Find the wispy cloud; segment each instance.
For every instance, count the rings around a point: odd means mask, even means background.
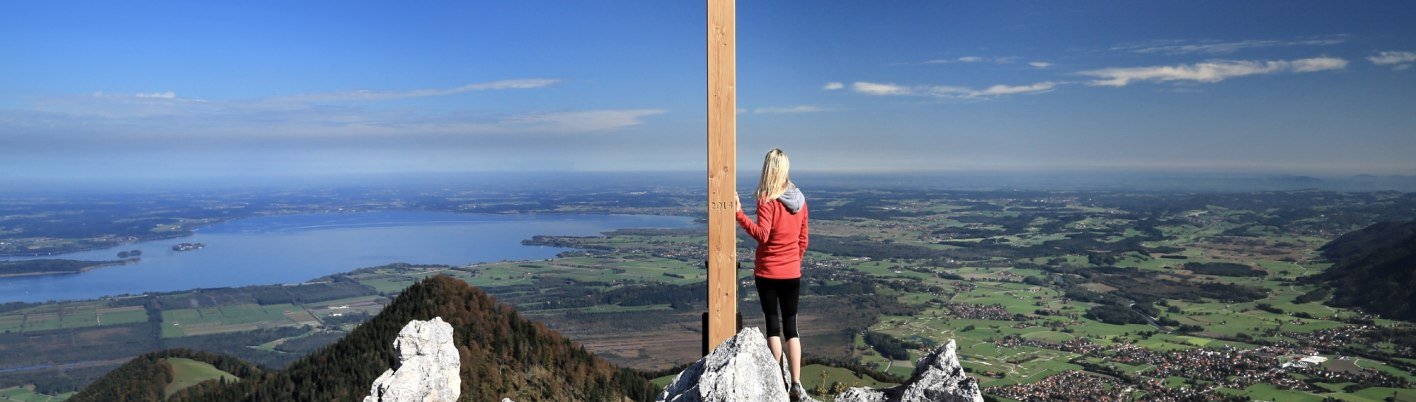
[[[1293,60],[1289,64],[1293,72],[1301,73],[1334,70],[1344,69],[1349,63],[1346,59],[1323,57],[1313,58]]]
[[[1411,68],[1416,61],[1416,52],[1404,51],[1381,51],[1374,55],[1367,57],[1367,60],[1377,65],[1389,65],[1398,70],[1405,70]]]
[[[326,107],[341,103],[353,103],[454,95],[480,91],[527,89],[541,88],[559,83],[557,79],[535,78],[531,79],[512,79],[475,83],[448,88],[379,91],[363,90],[285,95],[255,99],[218,101],[179,96],[173,91],[126,93],[113,93],[98,91],[79,97],[62,97],[44,100],[42,108],[49,111],[81,115],[91,115],[121,118],[135,118],[177,115],[226,115],[259,111],[273,112],[278,111],[285,112]]]
[[[366,90],[358,90],[337,92],[302,94],[271,98],[270,101],[289,102],[322,102],[345,101],[372,101],[454,95],[479,91],[517,89],[529,89],[540,88],[556,84],[560,80],[554,79],[536,78],[538,79],[517,79],[475,83],[449,88],[382,91]]]
[[[1049,92],[1062,83],[1048,81],[1025,85],[995,85],[982,89],[958,86],[923,85],[906,87],[894,84],[865,82],[854,82],[852,88],[855,92],[877,96],[920,96],[963,99],[985,98],[1009,95]]]
[[[141,93],[113,93],[100,91],[96,91],[86,95],[88,98],[99,99],[139,101],[151,101],[155,102],[172,101],[202,101],[199,99],[185,98],[181,98],[173,91]]]
[[[1171,55],[1194,54],[1208,54],[1213,55],[1234,53],[1242,50],[1260,48],[1303,46],[1330,46],[1344,43],[1348,41],[1348,35],[1337,35],[1336,36],[1290,40],[1250,40],[1230,41],[1208,40],[1191,41],[1187,40],[1165,40],[1128,44],[1112,47],[1111,50],[1148,54],[1164,54]]]
[[[1244,76],[1287,72],[1302,73],[1343,69],[1349,63],[1345,59],[1326,57],[1319,57],[1287,61],[1281,60],[1267,61],[1218,60],[1192,64],[1162,66],[1110,68],[1078,72],[1079,74],[1099,78],[1087,83],[1094,86],[1124,86],[1136,81],[1189,81],[1205,83],[1215,83],[1231,78]]]
[[[138,93],[133,96],[140,98],[153,98],[168,99],[172,99],[176,98],[175,92],[169,91],[158,93],[157,92],[151,93]]]
[[[1043,68],[1047,68],[1053,65],[1049,62],[1035,61],[1033,62],[1029,62],[1028,64],[1033,67],[1036,68],[1042,69]]]
[[[644,124],[642,118],[664,113],[664,110],[654,109],[623,109],[619,110],[603,110],[556,112],[523,115],[499,120],[488,127],[496,131],[522,131],[564,133],[578,133],[611,131]]]
[[[829,109],[813,105],[796,105],[794,106],[789,106],[767,107],[757,108],[753,110],[753,114],[790,114],[811,113],[828,111]]]
[[[969,97],[984,96],[992,96],[1047,92],[1053,90],[1058,84],[1054,82],[1041,82],[1028,85],[1011,86],[1007,85],[997,85],[991,86],[981,91],[971,92]]]
[[[280,147],[284,144],[325,144],[338,147],[361,147],[380,142],[418,143],[424,140],[446,143],[450,141],[471,146],[489,138],[519,138],[524,140],[538,136],[579,135],[612,132],[644,124],[647,117],[666,113],[658,109],[616,109],[534,112],[510,114],[453,113],[441,115],[431,115],[399,110],[352,109],[252,110],[218,107],[219,112],[200,110],[188,113],[130,117],[38,111],[0,110],[0,130],[19,133],[3,139],[9,151],[29,149],[45,150],[79,148],[132,148],[182,146],[217,148],[245,148]]]
[[[851,87],[855,92],[871,95],[910,95],[914,93],[907,88],[892,84],[875,83],[867,82],[854,82]]]
[[[844,84],[840,82],[828,82],[821,88],[824,90],[839,90],[844,88]]]
[[[919,64],[944,64],[967,63],[977,63],[990,62],[1000,64],[1005,64],[1017,61],[1017,57],[1010,56],[1000,57],[978,56],[960,56],[962,57],[939,59],[933,59],[922,62]]]
[[[349,148],[366,147],[374,143],[418,143],[422,140],[469,146],[496,136],[498,142],[516,138],[529,142],[537,136],[613,132],[646,123],[646,119],[666,112],[659,109],[611,109],[503,112],[456,110],[439,112],[368,102],[327,102],[331,100],[374,100],[443,95],[486,90],[540,88],[556,81],[539,79],[497,81],[443,89],[375,92],[355,91],[246,100],[221,100],[186,98],[169,91],[119,94],[98,92],[75,96],[49,98],[37,102],[33,108],[0,110],[0,132],[17,133],[0,139],[9,151],[67,149],[73,147],[144,148],[182,146],[224,149],[274,147],[315,142]]]

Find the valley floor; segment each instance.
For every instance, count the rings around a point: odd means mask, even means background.
[[[1410,201],[1338,195],[1267,194],[1177,197],[1138,194],[826,192],[813,197],[812,251],[806,257],[802,326],[806,352],[829,364],[809,371],[808,388],[830,390],[832,384],[869,385],[868,371],[886,380],[908,376],[914,360],[938,343],[956,338],[964,365],[991,396],[1021,400],[1054,398],[1092,400],[1104,397],[1159,399],[1243,397],[1270,400],[1383,400],[1416,400],[1416,326],[1324,304],[1331,295],[1297,279],[1329,268],[1316,249],[1339,235],[1389,215],[1392,203],[1408,209]],[[625,230],[587,237],[537,237],[526,242],[576,249],[550,260],[498,262],[461,267],[399,265],[364,269],[296,285],[204,290],[135,297],[27,306],[0,311],[0,387],[33,384],[57,365],[76,365],[73,382],[109,366],[78,367],[168,346],[201,348],[276,366],[333,341],[387,304],[402,288],[427,275],[445,274],[477,286],[615,363],[653,372],[691,362],[699,356],[699,314],[705,310],[703,234],[688,230]],[[749,270],[742,270],[739,294],[746,325],[762,325]]]

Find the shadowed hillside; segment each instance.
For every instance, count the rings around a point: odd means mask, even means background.
[[[506,397],[519,401],[651,400],[658,391],[642,375],[610,364],[540,324],[521,318],[513,308],[498,304],[493,298],[462,281],[439,275],[416,283],[408,288],[383,311],[338,342],[302,358],[283,370],[234,383],[218,384],[175,394],[168,400],[214,401],[331,400],[358,401],[368,394],[371,383],[398,360],[392,342],[407,321],[441,317],[454,327],[454,337],[461,359],[462,401],[498,401]],[[82,395],[134,395],[133,400],[159,400],[146,397],[160,394],[167,381],[157,382],[126,372],[162,374],[161,367],[134,362],[131,370],[118,370],[83,391]],[[143,389],[140,393],[120,393],[128,388]]]
[[[88,387],[69,399],[74,402],[93,401],[154,401],[161,400],[171,393],[166,390],[175,380],[180,382],[183,372],[174,366],[173,361],[184,360],[204,363],[221,372],[245,380],[259,377],[264,373],[261,368],[236,358],[206,352],[183,349],[173,349],[142,354],[103,376]],[[184,389],[172,390],[179,393],[172,398],[181,398],[183,393],[198,392],[224,386],[223,378],[200,382]]]
[[[1326,283],[1333,288],[1333,297],[1327,304],[1338,307],[1359,307],[1368,312],[1389,318],[1416,321],[1416,309],[1411,305],[1416,298],[1416,221],[1406,222],[1382,222],[1342,236],[1323,246],[1320,250],[1334,265],[1324,272],[1304,280]]]

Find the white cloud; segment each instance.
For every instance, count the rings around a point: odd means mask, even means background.
[[[1326,57],[1302,59],[1292,61],[1290,65],[1293,72],[1302,73],[1342,69],[1346,67],[1349,62],[1345,59]]]
[[[853,89],[857,92],[870,95],[881,96],[924,96],[946,98],[972,99],[1031,93],[1039,93],[1051,91],[1063,83],[1051,82],[1041,82],[1028,85],[1011,86],[1007,85],[994,85],[981,90],[959,86],[932,86],[928,85],[909,87],[905,87],[893,84],[887,84],[864,82],[854,82]]]
[[[1053,64],[1049,62],[1034,61],[1034,62],[1027,63],[1034,68],[1047,68],[1049,67]]]
[[[477,91],[524,89],[539,88],[555,84],[559,79],[513,79],[475,83],[449,88],[383,91],[358,90],[335,92],[297,94],[242,101],[211,101],[203,99],[180,97],[173,91],[124,94],[116,94],[99,91],[75,98],[57,98],[47,101],[49,111],[87,115],[134,118],[171,115],[198,114],[229,114],[237,110],[244,112],[262,111],[271,112],[279,111],[290,112],[305,110],[325,102],[375,101],[453,95]]]
[[[495,125],[500,129],[514,131],[529,131],[563,133],[575,133],[605,131],[610,131],[643,124],[642,118],[665,113],[661,109],[628,109],[626,110],[602,110],[544,113],[525,115],[502,120]]]
[[[529,89],[545,87],[558,83],[557,79],[513,79],[469,84],[457,87],[449,88],[404,90],[400,91],[382,91],[360,90],[338,92],[302,94],[272,98],[271,101],[286,102],[318,102],[341,101],[373,101],[438,96],[446,96],[478,91],[516,89]]]
[[[186,98],[179,98],[174,91],[159,92],[123,94],[107,93],[100,91],[95,91],[88,95],[89,98],[113,100],[138,101],[200,101],[196,99]]]
[[[827,111],[828,109],[813,105],[797,105],[795,106],[790,106],[768,107],[757,108],[753,110],[753,114],[787,114],[810,113]]]
[[[839,90],[844,88],[843,83],[839,82],[828,82],[821,88],[824,90]]]
[[[853,82],[852,89],[857,92],[872,95],[907,95],[911,93],[908,89],[892,84],[886,84],[866,82]]]
[[[1094,86],[1125,86],[1134,81],[1192,81],[1206,83],[1216,83],[1234,77],[1285,72],[1302,73],[1342,69],[1346,67],[1349,61],[1339,58],[1319,57],[1286,61],[1250,61],[1220,60],[1184,65],[1117,68],[1109,68],[1079,72],[1078,74],[1100,78],[1087,83]]]
[[[976,93],[971,93],[971,96],[991,96],[1046,92],[1055,88],[1057,84],[1053,82],[1040,82],[1035,84],[1018,86],[998,85],[994,85]]]
[[[137,114],[123,108],[119,112],[89,111],[85,113],[37,111],[0,112],[0,131],[23,126],[22,135],[8,139],[11,146],[47,149],[63,144],[82,143],[92,146],[119,144],[128,146],[184,144],[197,147],[262,147],[317,142],[365,147],[367,141],[459,141],[472,145],[482,137],[520,138],[524,135],[563,135],[611,132],[643,124],[648,117],[666,112],[658,109],[612,109],[546,112],[534,111],[515,114],[458,113],[430,114],[407,110],[310,107],[295,109],[251,109],[215,100],[203,108],[201,104],[179,104],[170,112]],[[62,136],[47,135],[46,132],[65,132]]]
[[[1381,65],[1385,65],[1405,63],[1416,62],[1416,53],[1404,51],[1382,51],[1375,55],[1368,57],[1368,60],[1375,64]]]
[[[1411,68],[1416,61],[1416,53],[1408,51],[1381,51],[1375,55],[1367,57],[1367,60],[1377,65],[1392,65],[1395,70],[1405,70]]]
[[[937,59],[927,60],[919,64],[943,64],[966,63],[970,63],[991,62],[999,64],[1004,64],[1011,63],[1017,60],[1019,58],[1013,56],[997,57],[975,56],[961,56],[961,57],[946,59]]]
[[[394,99],[411,96],[428,96],[482,90],[536,88],[551,84],[555,80],[507,80],[467,85],[455,88],[376,93],[356,91],[247,100],[208,100],[180,97],[174,92],[114,94],[99,92],[77,96],[46,98],[37,103],[35,109],[16,111],[7,115],[0,109],[0,132],[19,127],[28,134],[9,139],[14,146],[26,144],[41,150],[62,143],[76,143],[80,137],[95,144],[169,145],[179,143],[193,146],[240,147],[243,141],[255,141],[250,145],[295,144],[312,141],[352,144],[361,141],[395,141],[400,138],[445,139],[449,141],[473,141],[477,139],[452,140],[469,136],[556,135],[615,131],[643,124],[648,117],[664,113],[658,109],[615,109],[558,111],[528,110],[516,113],[458,110],[439,112],[422,109],[362,102],[333,105],[319,100],[350,99]],[[65,132],[67,136],[49,136],[45,132]],[[339,97],[332,94],[362,94],[356,97]]]
[[[1134,53],[1179,55],[1186,54],[1227,54],[1247,49],[1277,47],[1300,46],[1327,46],[1345,43],[1349,37],[1345,35],[1338,35],[1329,37],[1289,40],[1257,40],[1223,41],[1211,40],[1197,41],[1175,40],[1152,41],[1134,44],[1129,44],[1113,47],[1112,50],[1134,52]]]
[[[134,94],[134,97],[141,98],[148,98],[171,99],[176,99],[176,93],[170,91],[158,93],[157,92],[151,93],[138,93]]]

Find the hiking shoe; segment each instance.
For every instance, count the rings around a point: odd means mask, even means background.
[[[789,395],[790,401],[795,402],[801,401],[805,393],[801,383],[792,383],[790,388]]]

